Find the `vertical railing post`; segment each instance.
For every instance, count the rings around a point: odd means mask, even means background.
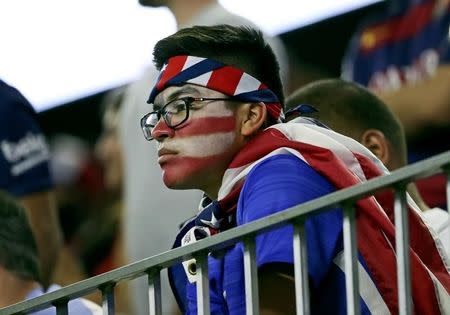
[[[208,253],[202,253],[196,257],[196,280],[197,302],[197,315],[210,315],[210,301],[209,286],[208,263]]]
[[[103,314],[106,315],[114,315],[115,313],[115,298],[114,293],[115,283],[111,283],[101,287],[100,289],[102,293],[102,302]]]
[[[246,315],[259,315],[259,301],[258,282],[257,267],[256,260],[255,237],[251,236],[244,239],[244,271],[245,285],[246,307]]]
[[[344,264],[346,287],[347,315],[360,315],[359,279],[358,266],[357,237],[356,239],[356,217],[354,204],[350,201],[343,204],[344,211],[343,212],[343,229],[344,251]]]
[[[307,242],[305,230],[305,224],[304,220],[299,220],[293,223],[294,230],[293,239],[294,267],[295,276],[296,314],[310,315],[309,285],[308,271],[307,248]]]
[[[450,165],[446,165],[444,168],[444,172],[446,177],[446,207],[449,212],[450,210]],[[446,248],[447,252],[450,252],[450,233],[447,233],[448,235],[447,239],[442,241],[444,242],[444,247]],[[447,225],[448,223],[448,228],[450,231],[450,220],[449,218]]]
[[[148,293],[149,309],[150,315],[158,315],[162,314],[161,292],[161,288],[160,269],[154,269],[147,272],[148,278]]]
[[[409,239],[408,216],[408,210],[406,202],[406,184],[400,184],[395,187],[395,199],[394,203],[395,225],[396,248],[397,260],[397,278],[399,307],[399,314],[402,315],[412,314],[411,283],[409,251]]]
[[[53,303],[54,307],[55,305],[56,310],[56,314],[59,315],[67,315],[69,314],[68,309],[68,304],[69,300],[59,300]]]

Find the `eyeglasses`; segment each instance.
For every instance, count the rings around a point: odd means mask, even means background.
[[[152,133],[153,129],[162,117],[169,128],[174,129],[184,123],[189,117],[189,110],[193,102],[211,101],[230,100],[234,100],[231,98],[207,98],[183,97],[185,98],[176,99],[169,102],[161,108],[155,111],[149,113],[142,117],[140,122],[144,135],[147,140],[153,140]]]

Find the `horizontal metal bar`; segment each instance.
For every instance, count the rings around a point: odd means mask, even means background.
[[[9,314],[25,311],[34,311],[46,308],[54,301],[66,297],[72,299],[88,294],[105,284],[112,281],[117,282],[123,279],[132,279],[144,275],[146,270],[156,267],[165,268],[189,258],[193,257],[196,253],[207,250],[217,250],[222,249],[236,242],[246,236],[250,236],[262,231],[272,228],[291,221],[295,218],[306,216],[312,213],[323,212],[325,208],[338,204],[345,200],[361,198],[383,188],[388,187],[400,182],[406,182],[437,173],[445,167],[450,165],[450,150],[431,158],[418,162],[395,171],[388,175],[372,179],[363,184],[344,189],[303,204],[233,229],[215,235],[189,245],[162,253],[100,275],[73,284],[39,297],[15,304],[6,308],[0,309],[0,315]]]

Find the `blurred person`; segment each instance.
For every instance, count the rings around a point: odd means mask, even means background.
[[[158,167],[149,161],[157,158],[156,151],[142,139],[138,121],[147,111],[146,101],[149,92],[149,88],[157,78],[159,72],[151,65],[143,74],[141,78],[130,86],[126,93],[123,101],[120,125],[120,139],[123,153],[124,171],[124,228],[125,246],[130,263],[162,252],[171,247],[171,230],[175,228],[189,217],[195,214],[195,211],[187,212],[181,210],[195,209],[201,197],[200,192],[188,191],[178,194],[175,201],[169,190],[161,185],[160,174]],[[215,0],[165,0],[141,0],[140,4],[146,7],[167,7],[174,15],[178,29],[194,25],[212,25],[217,24],[246,25],[255,26],[252,22],[240,16],[231,13],[225,9]],[[132,282],[137,314],[147,314],[147,281],[142,278]],[[287,57],[281,41],[277,37],[268,39],[278,55],[281,64],[283,76],[287,78]],[[167,284],[165,271],[162,275],[163,306],[164,312],[175,303]],[[152,241],[148,242],[148,230],[152,233]]]
[[[120,177],[118,177],[118,185],[113,184],[105,184],[104,176],[103,163],[91,144],[84,139],[74,135],[58,133],[49,138],[50,151],[52,156],[50,167],[53,177],[61,225],[64,237],[64,250],[71,259],[67,262],[64,258],[55,272],[55,280],[62,285],[68,285],[111,270],[119,267],[125,264],[123,253],[121,233]],[[121,314],[130,314],[128,307],[128,298],[126,294],[126,285],[120,282],[115,288],[116,302],[116,313]],[[102,299],[101,292],[97,291],[84,297],[101,304]],[[102,143],[112,135],[111,130],[107,129],[99,138],[97,147],[103,147]]]
[[[450,135],[450,51],[449,43],[450,0],[389,0],[386,4],[385,10],[374,16],[368,18],[355,33],[351,41],[342,65],[342,75],[344,79],[354,81],[367,87],[384,101],[403,124],[409,146],[408,159],[413,162],[450,149],[449,142],[437,140]],[[417,185],[427,203],[433,206],[445,207],[445,179],[443,175],[439,175],[417,181]]]
[[[57,265],[53,274],[53,281],[61,286],[65,286],[85,279],[91,276],[88,264],[82,255],[84,247],[84,243],[80,239],[80,235],[79,231],[83,225],[90,217],[93,209],[97,209],[95,202],[100,198],[92,198],[93,194],[99,196],[100,191],[98,190],[94,193],[88,193],[86,186],[99,186],[90,184],[86,185],[84,175],[91,164],[90,149],[88,143],[82,139],[76,136],[62,133],[53,134],[49,139],[49,148],[51,157],[50,162],[50,171],[53,181],[53,189],[57,205],[59,221],[61,227],[63,238],[63,242],[60,256]],[[88,299],[97,303],[101,303],[101,295],[98,291],[85,296]],[[87,176],[91,178],[94,176]]]
[[[201,239],[273,214],[340,189],[357,184],[387,171],[377,158],[356,141],[338,141],[336,132],[308,123],[282,124],[284,99],[276,57],[259,32],[252,28],[220,25],[187,27],[159,41],[154,48],[154,61],[161,73],[148,99],[153,108],[140,121],[145,138],[156,143],[164,184],[173,190],[199,189],[205,193],[198,215],[185,223],[176,237],[175,247],[186,245]],[[357,201],[358,213],[356,219],[358,227],[358,243],[362,314],[389,314],[398,312],[394,227],[381,206],[373,196]],[[312,314],[346,314],[345,273],[343,266],[342,209],[334,207],[307,219],[305,223],[308,249],[308,266]],[[293,314],[295,310],[295,294],[293,272],[292,225],[287,225],[259,234],[255,244],[261,314]],[[440,305],[437,300],[450,292],[450,275],[431,235],[415,212],[410,210],[411,226],[421,237],[420,243],[412,239],[411,269],[413,273],[413,297],[415,312],[427,314],[442,314],[449,311],[448,305]],[[243,243],[238,241],[219,255],[212,253],[208,258],[211,314],[244,314],[246,309],[244,282]],[[181,309],[187,314],[195,314],[197,310],[195,259],[170,267],[171,283]],[[350,150],[359,153],[358,160],[350,156]]]
[[[361,85],[337,79],[328,79],[314,82],[306,85],[293,92],[286,100],[286,120],[291,121],[300,116],[317,119],[333,130],[356,140],[366,147],[391,171],[398,169],[407,165],[407,147],[402,125],[398,119],[390,110],[384,102]],[[423,213],[424,220],[434,229],[441,241],[450,258],[450,224],[448,212],[438,208],[430,209],[423,199],[415,186],[412,182],[408,187],[408,192]]]
[[[97,272],[106,271],[123,266],[126,262],[123,235],[123,204],[122,200],[123,178],[123,169],[122,152],[118,132],[120,112],[120,108],[125,90],[125,87],[119,87],[108,92],[104,97],[101,105],[102,115],[102,133],[97,142],[95,151],[97,159],[101,162],[106,193],[109,198],[107,203],[100,213],[98,223],[90,226],[97,235],[99,233],[99,227],[105,227],[100,232],[103,230],[113,236],[112,246],[109,254],[97,268]],[[134,314],[130,309],[131,305],[127,282],[120,282],[116,287],[116,310],[121,313],[128,314]]]
[[[32,106],[24,96],[15,88],[0,80],[0,189],[7,191],[16,197],[26,209],[39,251],[41,274],[41,279],[44,289],[49,284],[60,253],[61,243],[61,231],[59,226],[57,210],[52,182],[48,167],[49,155],[46,141],[37,122],[37,115]]]
[[[450,58],[449,36],[450,16],[450,0],[408,0],[394,1],[388,1],[388,6],[381,16],[373,17],[360,28],[355,34],[343,63],[343,78],[365,85],[385,102],[402,123],[408,136],[430,125],[443,124],[448,125],[450,121]]]
[[[41,279],[38,255],[38,249],[27,217],[26,210],[22,207],[7,193],[0,191],[0,234],[0,309],[9,305],[40,296],[47,292],[55,291],[61,287],[55,284],[50,285],[48,289],[45,289]],[[102,314],[102,309],[97,305],[83,298],[78,298],[69,302],[68,307],[69,314],[79,315]],[[56,309],[52,307],[47,309],[31,313],[38,315],[56,315]]]

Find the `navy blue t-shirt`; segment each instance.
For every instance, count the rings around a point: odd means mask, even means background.
[[[19,91],[0,80],[0,189],[4,190],[15,196],[21,196],[51,188],[52,184],[49,169],[49,154],[47,145],[44,136],[41,131],[36,120],[36,113],[31,105]]]

